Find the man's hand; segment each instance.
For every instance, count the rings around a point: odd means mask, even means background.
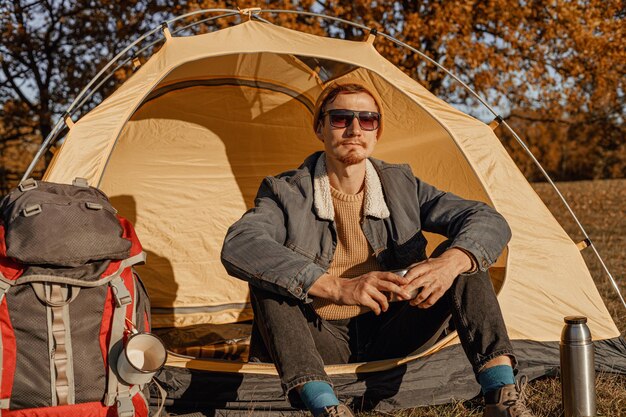
[[[328,299],[339,305],[356,305],[365,306],[369,308],[377,315],[388,310],[389,304],[387,296],[384,292],[394,294],[399,298],[403,300],[408,300],[411,298],[409,292],[403,289],[402,285],[408,283],[405,279],[391,272],[375,271],[367,273],[355,278],[347,279],[340,278],[329,274],[324,274],[310,287],[309,292],[310,295]]]
[[[446,251],[440,256],[436,258],[430,258],[415,265],[408,271],[404,277],[409,282],[403,286],[404,290],[409,292],[414,297],[409,303],[420,308],[429,308],[435,304],[451,286],[457,276],[461,273],[468,271],[472,266],[472,262],[469,256],[458,248],[451,248]]]

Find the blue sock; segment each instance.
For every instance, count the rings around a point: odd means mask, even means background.
[[[327,382],[321,381],[311,381],[304,384],[299,392],[301,398],[309,411],[311,411],[315,417],[323,412],[325,407],[327,407],[340,404],[331,386]]]
[[[515,379],[512,367],[507,365],[498,365],[493,367],[485,369],[478,374],[478,380],[484,394],[502,387],[502,386],[515,383]]]

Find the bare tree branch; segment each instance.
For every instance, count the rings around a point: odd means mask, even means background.
[[[8,83],[11,85],[11,89],[17,94],[21,101],[25,103],[31,110],[36,111],[37,106],[28,99],[19,87],[15,82],[16,78],[10,71],[6,62],[1,60],[0,64],[4,73]]]

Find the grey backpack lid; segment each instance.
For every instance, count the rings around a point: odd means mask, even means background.
[[[0,211],[4,224],[7,255],[24,264],[35,265],[50,265],[72,267],[83,265],[89,262],[108,259],[115,260],[127,258],[130,252],[131,242],[122,237],[123,231],[117,219],[115,210],[104,193],[96,188],[88,186],[85,180],[75,180],[74,185],[53,183],[28,179],[7,195],[0,204]]]

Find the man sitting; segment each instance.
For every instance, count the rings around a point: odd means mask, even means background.
[[[275,363],[285,392],[291,400],[301,399],[314,416],[352,416],[351,411],[337,400],[323,364],[338,364],[404,356],[438,337],[451,315],[462,344],[486,398],[485,417],[531,417],[516,388],[513,370],[515,359],[487,269],[497,259],[510,237],[510,230],[501,215],[487,205],[440,191],[415,177],[408,166],[391,164],[370,158],[382,131],[384,121],[380,96],[362,81],[355,78],[330,83],[319,97],[314,115],[314,133],[323,142],[324,151],[309,156],[299,168],[263,180],[253,207],[228,230],[222,252],[222,261],[229,273],[250,283],[252,305],[255,316],[250,356]],[[427,259],[423,230],[447,236],[448,240]],[[408,269],[404,278],[390,271]]]

